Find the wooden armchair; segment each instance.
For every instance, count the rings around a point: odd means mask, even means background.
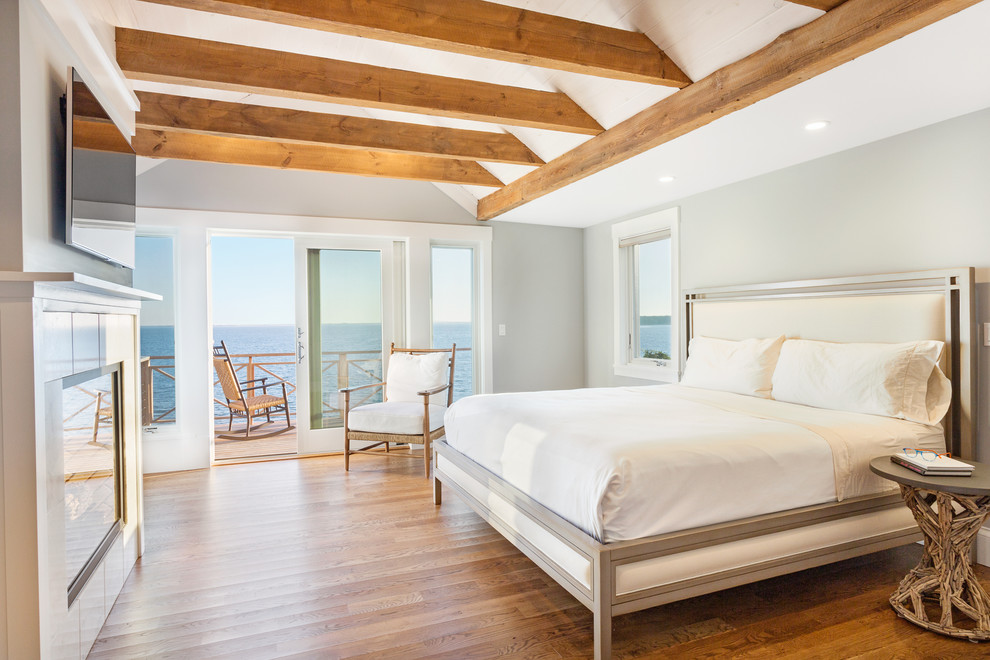
[[[108,425],[113,426],[114,422],[114,410],[112,392],[103,390],[96,390],[97,397],[95,403],[92,440],[87,444],[112,449],[113,445],[112,436],[109,442],[99,442],[100,427]]]
[[[390,444],[410,444],[423,445],[425,475],[429,479],[431,460],[431,443],[444,435],[443,416],[453,399],[453,384],[456,343],[449,349],[396,349],[393,342],[390,349],[390,358],[385,382],[340,389],[343,396],[345,460],[345,470],[349,470],[349,457],[353,454],[370,452],[381,456],[390,452]],[[362,405],[350,410],[350,397],[353,392],[378,387],[384,387],[384,402]],[[359,449],[351,449],[351,441],[361,441],[374,443]],[[385,452],[371,451],[384,444]],[[394,455],[416,457],[412,454],[399,453]]]
[[[281,380],[268,384],[269,377],[253,379],[242,382],[238,381],[235,369],[224,341],[213,347],[213,364],[223,391],[230,414],[228,424],[228,434],[220,434],[220,438],[245,439],[257,439],[278,435],[294,428],[290,418],[285,382]],[[264,433],[252,435],[252,431],[271,422],[272,412],[285,412],[286,425]],[[234,416],[242,416],[246,418],[246,427],[242,433],[231,433]],[[254,426],[254,419],[264,415],[266,421]],[[274,394],[267,393],[270,386],[275,390]],[[251,394],[260,389],[261,394]],[[280,391],[274,388],[281,386]]]

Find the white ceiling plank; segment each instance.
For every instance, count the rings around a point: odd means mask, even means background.
[[[433,185],[473,216],[477,216],[478,197],[467,190],[465,186],[443,182],[432,182]]]
[[[751,24],[731,37],[711,46],[704,50],[699,49],[691,65],[695,80],[705,77],[713,72],[754,52],[765,46],[773,40],[769,35],[778,35],[810,22],[808,12],[823,13],[806,7],[785,2],[781,8],[757,19]]]

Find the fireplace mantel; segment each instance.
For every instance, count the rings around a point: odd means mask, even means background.
[[[111,300],[115,299],[136,301],[151,300],[162,300],[160,295],[136,289],[79,273],[71,272],[34,272],[0,271],[0,297],[6,298],[27,295],[43,297],[47,295],[57,298],[64,297],[64,293],[74,292],[77,299],[87,295],[101,296]]]
[[[141,300],[160,299],[155,295],[76,273],[42,273],[0,272],[0,493],[0,645],[11,657],[76,658],[85,657],[142,548],[141,457],[139,418],[139,315]],[[66,592],[65,547],[65,519],[62,417],[59,394],[61,379],[112,364],[120,364],[125,522],[119,535],[70,608]]]

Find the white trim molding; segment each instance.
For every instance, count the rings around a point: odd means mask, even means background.
[[[131,84],[126,79],[113,56],[104,46],[94,28],[92,21],[99,20],[96,16],[86,16],[78,0],[35,0],[32,4],[40,6],[51,21],[57,38],[64,42],[76,57],[72,64],[80,73],[117,126],[127,137],[135,133],[135,114],[140,104]]]

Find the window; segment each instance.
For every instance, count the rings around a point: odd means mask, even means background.
[[[149,359],[142,363],[141,377],[146,398],[142,415],[142,425],[145,431],[176,423],[175,338],[175,316],[173,239],[169,236],[155,236],[145,235],[136,237],[136,264],[133,276],[133,287],[162,295],[162,301],[143,301],[141,311],[141,356]]]
[[[474,249],[469,247],[433,245],[431,249],[431,291],[432,345],[436,348],[449,347],[456,342],[457,351],[454,380],[454,401],[475,392],[473,336],[475,310],[474,305]]]
[[[654,380],[677,381],[679,363],[677,257],[677,225],[679,214],[677,209],[670,209],[612,225],[615,298],[615,353],[614,374]]]

